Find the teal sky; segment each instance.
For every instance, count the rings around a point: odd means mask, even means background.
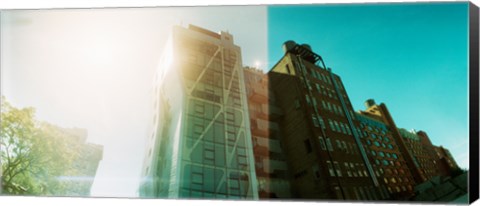
[[[468,4],[463,2],[451,3],[356,4],[344,5],[335,4],[314,6],[310,5],[298,6],[268,6],[268,68],[272,67],[283,55],[281,45],[287,40],[310,44],[314,52],[322,56],[327,67],[331,67],[334,73],[338,74],[342,79],[355,110],[364,110],[364,101],[369,98],[375,99],[378,104],[382,102],[387,105],[398,127],[427,131],[434,145],[442,145],[450,150],[460,167],[468,168],[468,51]]]

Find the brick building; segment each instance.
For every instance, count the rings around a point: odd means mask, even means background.
[[[282,134],[280,140],[284,148],[292,180],[293,197],[300,198],[325,199],[368,200],[383,199],[379,196],[380,186],[378,180],[370,164],[358,131],[359,124],[356,118],[351,104],[340,77],[333,73],[331,69],[326,68],[321,56],[314,53],[308,45],[299,45],[292,41],[288,41],[283,46],[285,54],[271,70],[268,74],[270,88],[274,94],[280,108],[284,111],[284,115],[280,122]]]
[[[268,87],[268,78],[262,71],[257,69],[246,67],[244,70],[244,74],[249,111],[250,125],[255,161],[255,169],[258,182],[259,198],[290,198],[291,194],[287,166],[283,150],[279,140],[281,134],[278,121],[283,115],[283,111],[276,106],[274,95],[270,95]]]

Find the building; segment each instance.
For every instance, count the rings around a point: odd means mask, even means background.
[[[454,173],[460,169],[457,164],[453,157],[449,151],[449,150],[445,148],[442,146],[435,146],[435,150],[438,158],[437,163],[439,167],[440,173],[443,176],[450,176],[455,175]]]
[[[379,178],[382,185],[382,194],[388,196],[392,199],[409,199],[414,193],[415,182],[412,174],[401,151],[399,146],[393,137],[393,133],[396,128],[388,127],[382,120],[381,116],[380,116],[368,109],[376,106],[374,100],[369,99],[365,104],[367,108],[367,111],[359,111],[357,114],[357,118],[360,122],[361,136],[371,164],[375,172],[375,175]]]
[[[250,120],[250,125],[255,161],[255,169],[258,182],[259,198],[283,198],[281,199],[291,198],[290,186],[286,159],[280,141],[281,130],[280,130],[279,121],[283,115],[282,111],[276,104],[274,95],[269,91],[268,84],[268,77],[260,70],[253,68],[245,67],[244,72],[246,91],[248,99],[248,104]]]
[[[283,45],[284,55],[268,73],[269,87],[274,94],[278,104],[285,114],[280,121],[282,134],[280,140],[285,152],[291,176],[293,198],[311,199],[377,200],[383,197],[378,195],[381,190],[379,182],[369,161],[360,136],[358,122],[347,94],[340,77],[333,73],[331,69],[326,67],[321,57],[312,51],[309,45],[299,45],[292,41],[288,41]]]
[[[63,128],[53,125],[47,125],[54,131],[62,136],[68,143],[67,145],[69,153],[64,155],[71,155],[72,159],[72,164],[67,167],[57,179],[63,186],[61,191],[56,191],[54,195],[67,196],[90,196],[91,187],[94,181],[99,164],[103,157],[103,146],[87,142],[87,138],[88,134],[86,129],[76,128]]]
[[[268,73],[249,67],[242,67],[240,47],[234,44],[233,36],[226,32],[216,33],[190,24],[188,28],[174,27],[161,60],[154,84],[154,113],[151,133],[146,142],[146,151],[142,171],[142,180],[139,191],[140,197],[232,199],[284,198],[326,200],[410,200],[419,195],[418,185],[439,176],[451,176],[458,167],[447,149],[433,145],[425,131],[408,131],[398,127],[385,104],[377,105],[373,99],[367,100],[365,111],[355,112],[340,77],[326,66],[321,56],[312,51],[309,45],[288,41],[283,45],[284,55]]]
[[[147,142],[147,150],[142,173],[142,181],[139,193],[142,197],[192,198],[251,199],[258,199],[257,180],[251,138],[249,116],[245,87],[240,47],[234,44],[233,36],[226,32],[216,33],[190,24],[189,28],[174,27],[161,61],[155,85],[155,97],[154,104],[155,112],[152,133]]]
[[[367,108],[366,111],[360,111],[360,114],[369,116],[383,123],[390,132],[397,145],[398,146],[392,145],[392,148],[398,148],[397,154],[403,156],[404,161],[399,160],[394,163],[405,168],[403,170],[407,169],[404,166],[408,167],[408,169],[412,175],[414,182],[410,181],[408,177],[408,184],[406,186],[409,193],[399,196],[405,197],[413,191],[410,188],[430,180],[435,177],[440,176],[451,176],[453,171],[459,169],[449,151],[441,147],[433,145],[427,133],[423,131],[407,130],[403,128],[398,128],[394,122],[385,104],[377,105],[374,100],[370,99],[366,103]],[[405,190],[400,186],[401,191]],[[394,189],[398,191],[397,187]],[[379,144],[374,142],[374,144]]]

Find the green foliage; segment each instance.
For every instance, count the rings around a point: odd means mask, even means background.
[[[76,140],[71,138],[56,126],[35,120],[35,110],[32,108],[26,108],[18,109],[14,107],[2,96],[1,107],[0,156],[2,167],[2,189],[1,193],[13,195],[62,195],[67,192],[68,183],[64,181],[59,181],[59,177],[76,173],[71,166],[79,155],[79,146],[74,141]]]

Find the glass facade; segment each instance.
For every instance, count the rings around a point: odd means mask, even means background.
[[[156,150],[157,156],[144,164],[146,169],[151,164],[158,174],[151,174],[151,179],[164,179],[151,184],[159,190],[169,190],[158,193],[151,192],[147,196],[177,198],[199,198],[258,199],[257,186],[253,163],[253,156],[243,75],[240,48],[233,44],[233,37],[227,33],[217,34],[191,25],[188,29],[180,27],[174,27],[172,38],[172,50],[165,53],[172,53],[171,64],[166,68],[160,68],[162,73],[160,90],[165,92],[163,99],[178,109],[158,109],[159,117],[170,116],[161,114],[169,114],[174,122],[170,123],[170,128],[165,128],[164,120],[156,122],[156,130],[169,130],[162,133],[157,132],[156,137],[162,144],[155,146],[162,149]],[[140,195],[149,193],[145,190],[149,184],[145,184],[140,191]],[[156,164],[154,159],[160,160],[164,158],[164,162]]]

